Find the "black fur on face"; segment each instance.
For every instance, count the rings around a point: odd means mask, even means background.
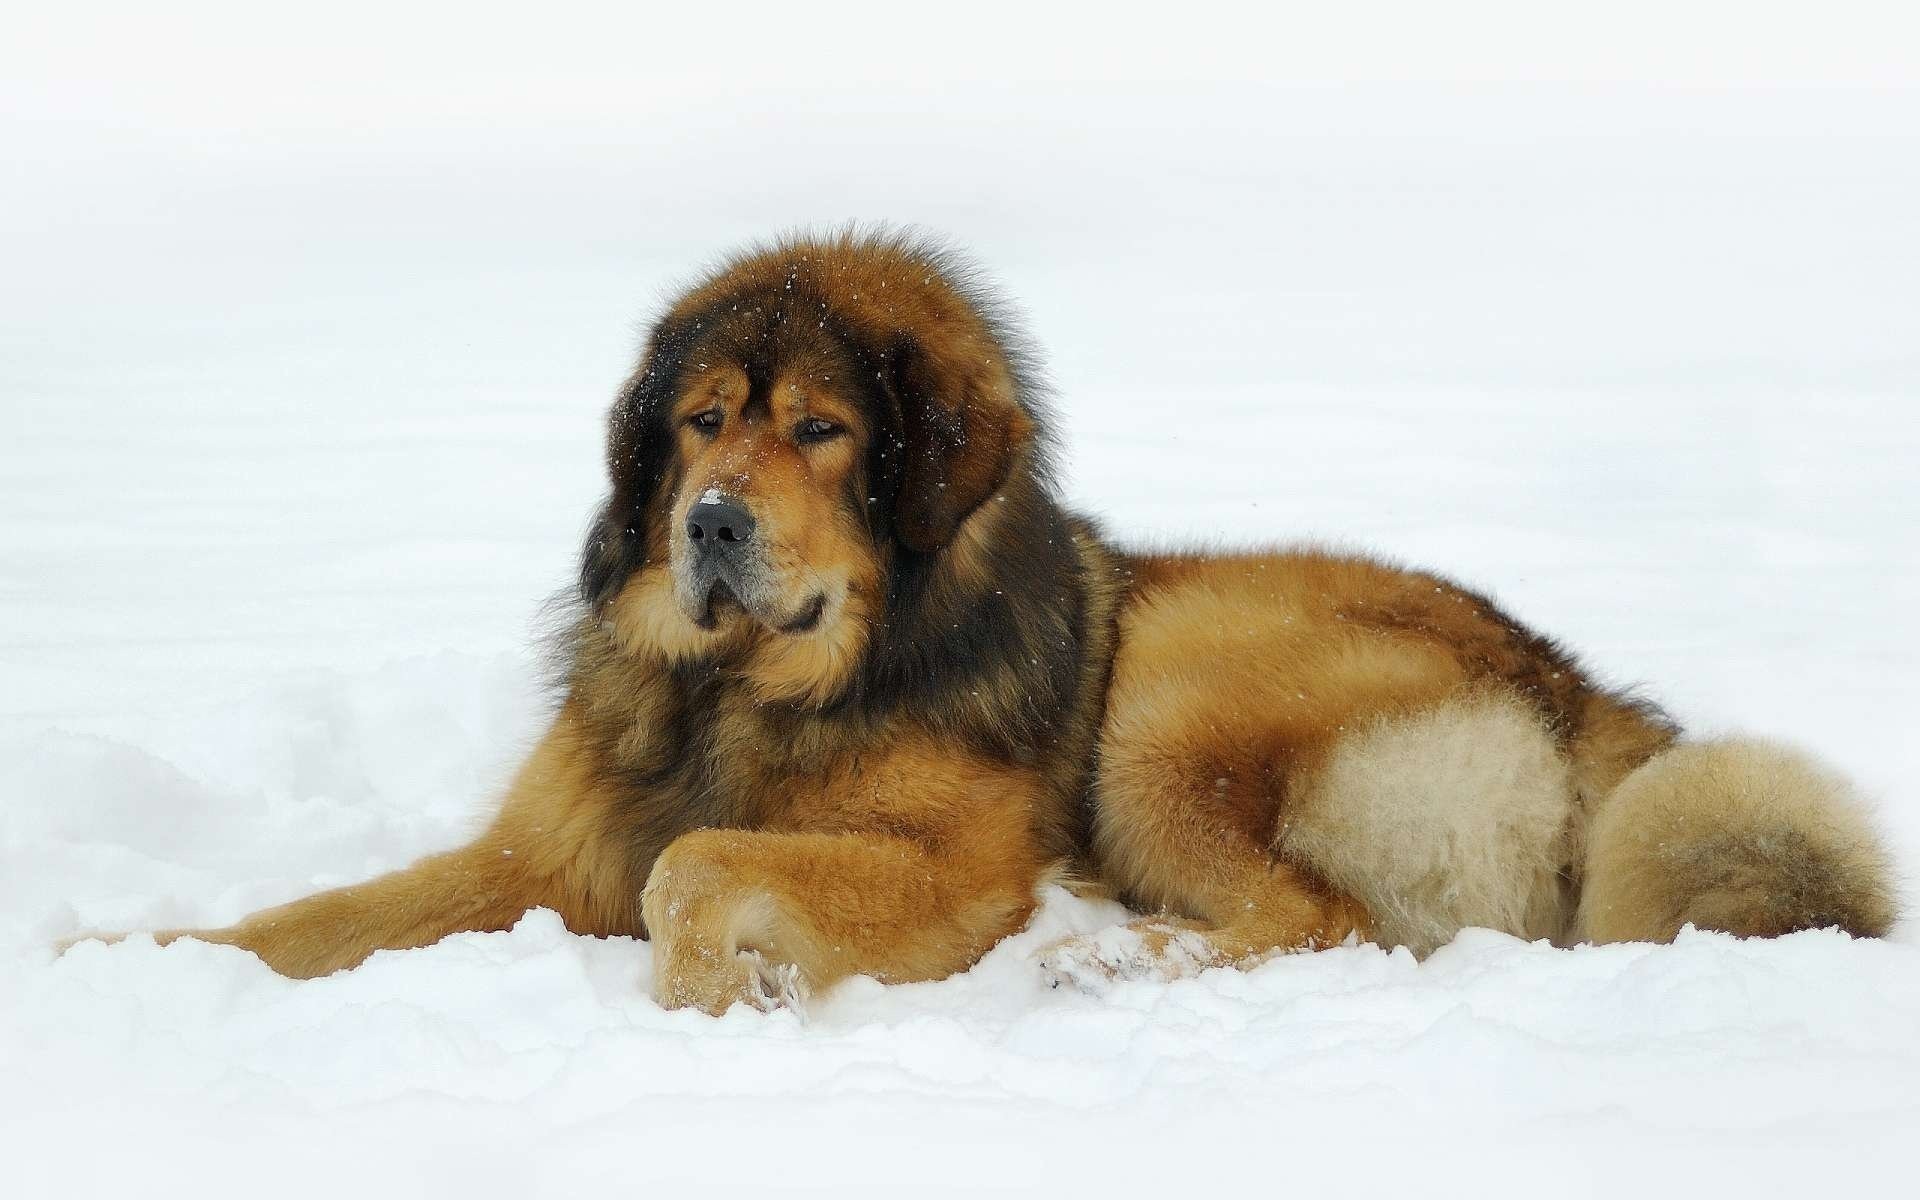
[[[867,416],[872,433],[863,478],[849,481],[848,499],[860,523],[881,539],[890,538],[907,445],[898,407],[889,390],[892,356],[862,340],[819,301],[802,292],[765,308],[748,298],[719,300],[702,312],[666,318],[655,327],[638,368],[623,386],[609,416],[607,465],[612,489],[589,533],[580,572],[580,597],[595,611],[612,599],[633,573],[666,552],[664,528],[655,530],[655,511],[673,489],[676,461],[672,412],[689,370],[725,363],[739,366],[749,379],[749,403],[764,402],[783,365],[803,357],[811,363],[830,363],[836,388],[853,394]],[[795,310],[819,310],[810,320],[795,318]]]
[[[582,599],[596,614],[655,553],[665,553],[664,545],[650,549],[649,543],[660,539],[650,507],[670,471],[674,448],[669,416],[688,356],[701,330],[697,323],[664,320],[655,327],[638,367],[623,385],[608,417],[607,464],[612,490],[591,525],[582,556],[578,587]]]

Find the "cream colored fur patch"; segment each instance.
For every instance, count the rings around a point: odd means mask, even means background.
[[[1413,715],[1387,719],[1341,738],[1325,765],[1308,780],[1284,818],[1278,837],[1282,852],[1365,904],[1374,919],[1376,938],[1384,945],[1405,945],[1422,955],[1445,943],[1463,926],[1483,926],[1530,938],[1558,938],[1565,922],[1559,884],[1574,796],[1570,765],[1534,710],[1516,697],[1503,693],[1476,693]]]

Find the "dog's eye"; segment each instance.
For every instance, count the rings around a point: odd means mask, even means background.
[[[844,427],[820,418],[811,418],[801,423],[796,430],[797,439],[803,443],[821,442],[835,437],[844,432]]]
[[[703,432],[710,433],[717,430],[723,424],[723,415],[719,409],[709,409],[693,415],[688,420],[688,424],[692,427]]]

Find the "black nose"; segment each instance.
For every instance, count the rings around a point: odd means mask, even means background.
[[[687,521],[687,535],[703,549],[721,549],[716,543],[744,543],[750,539],[757,524],[746,509],[729,497],[711,494],[696,503],[690,510]]]

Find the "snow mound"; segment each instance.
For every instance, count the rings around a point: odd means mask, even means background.
[[[149,745],[200,745],[203,759],[119,739],[42,730],[5,745],[4,936],[14,964],[0,987],[0,1114],[11,1170],[44,1188],[115,1188],[176,1172],[218,1195],[270,1176],[302,1194],[399,1179],[430,1192],[467,1186],[544,1195],[626,1178],[742,1190],[785,1187],[884,1192],[937,1166],[931,1190],[1175,1187],[1198,1176],[1365,1191],[1458,1170],[1520,1186],[1538,1169],[1578,1194],[1650,1169],[1773,1187],[1806,1174],[1836,1141],[1855,1148],[1826,1172],[1879,1172],[1875,1143],[1920,1119],[1920,950],[1820,931],[1764,943],[1688,931],[1676,945],[1559,949],[1471,929],[1427,959],[1357,944],[1175,982],[1118,982],[1091,996],[1042,969],[1041,951],[1065,935],[1113,928],[1124,910],[1050,889],[1034,922],[961,976],[896,988],[857,978],[810,1000],[803,1012],[667,1013],[649,1001],[645,943],[572,936],[551,911],[532,911],[509,933],[457,935],[424,950],[381,953],[357,970],[303,983],[279,978],[244,951],[198,943],[83,943],[56,961],[46,942],[76,927],[216,921],[347,877],[342,862],[380,871],[462,837],[484,812],[471,789],[503,770],[544,711],[528,664],[440,655],[147,723]],[[171,1163],[178,1144],[222,1147],[215,1162]]]

